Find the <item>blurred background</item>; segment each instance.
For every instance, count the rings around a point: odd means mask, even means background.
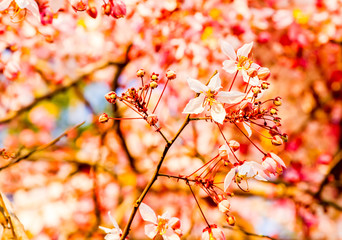
[[[209,220],[224,229],[227,239],[266,239],[342,239],[341,159],[342,91],[342,0],[279,1],[273,0],[258,1],[237,0],[233,1],[203,0],[124,0],[127,12],[124,18],[116,19],[101,12],[103,1],[84,1],[86,8],[96,7],[98,13],[96,18],[87,11],[77,11],[74,6],[81,1],[66,1],[56,14],[49,9],[49,2],[38,1],[41,22],[37,21],[28,10],[17,14],[11,10],[0,13],[0,145],[2,156],[0,160],[0,191],[13,204],[13,211],[23,225],[30,239],[103,239],[105,234],[97,226],[113,227],[107,215],[108,210],[121,227],[125,226],[134,202],[145,187],[163,150],[164,143],[160,135],[143,120],[111,121],[103,124],[98,123],[98,118],[104,111],[111,117],[136,117],[135,113],[123,104],[109,104],[103,96],[112,90],[120,94],[130,87],[140,86],[140,79],[136,77],[136,71],[142,67],[146,72],[146,80],[154,72],[160,74],[159,86],[152,95],[151,106],[155,106],[166,80],[165,74],[168,69],[174,70],[178,77],[170,82],[156,111],[162,131],[170,138],[175,135],[186,115],[181,113],[194,94],[185,80],[189,76],[205,83],[215,70],[219,72],[224,89],[228,88],[233,76],[222,70],[222,62],[227,59],[220,49],[220,40],[227,41],[236,49],[249,42],[255,42],[250,55],[255,62],[271,70],[270,86],[263,100],[280,96],[283,103],[278,112],[282,124],[281,131],[289,134],[288,142],[276,148],[259,133],[254,133],[251,140],[267,152],[273,151],[283,159],[288,167],[281,176],[268,182],[251,182],[249,193],[233,188],[235,197],[231,199],[232,213],[236,218],[236,227],[228,227],[224,216],[199,187],[194,189]],[[214,125],[209,122],[194,121],[187,127],[168,154],[161,172],[175,175],[191,173],[216,155],[223,140]],[[161,215],[166,210],[181,219],[184,239],[199,239],[205,224],[185,183],[160,177],[143,201]],[[261,161],[262,156],[236,128],[226,123],[224,130],[226,137],[241,142],[239,156],[244,159]],[[145,239],[142,218],[137,214],[132,226],[131,239]],[[238,76],[236,89],[242,87],[243,81]],[[82,126],[73,128],[84,121]],[[57,138],[65,132],[65,137]]]

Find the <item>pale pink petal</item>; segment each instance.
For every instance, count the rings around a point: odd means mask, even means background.
[[[4,0],[0,2],[0,11],[2,11],[6,10],[9,6],[11,4],[12,0]]]
[[[208,91],[209,89],[208,87],[199,81],[195,79],[189,78],[188,77],[187,81],[190,88],[197,93],[203,93]]]
[[[259,86],[260,85],[260,81],[258,77],[256,76],[252,78],[250,78],[249,83],[251,86]]]
[[[275,154],[271,152],[272,153],[269,153],[272,158],[278,163],[285,168],[286,168],[286,166],[282,159],[278,156]]]
[[[222,91],[218,93],[216,97],[217,100],[222,103],[232,104],[237,103],[241,101],[242,101],[246,94],[238,91],[234,91],[226,92]]]
[[[238,58],[240,56],[248,57],[249,54],[253,46],[253,42],[250,43],[246,44],[245,44],[240,48],[237,50],[237,54]]]
[[[218,123],[223,124],[224,118],[225,120],[226,112],[222,104],[217,102],[214,102],[211,106],[211,115],[213,120]]]
[[[38,5],[35,1],[31,0],[33,1],[30,0],[30,1],[27,7],[26,7],[33,15],[39,22],[40,20],[40,14]]]
[[[31,3],[30,2],[34,0],[15,0],[16,4],[20,7],[19,8],[23,9],[28,7],[27,6]]]
[[[109,211],[108,213],[107,213],[113,225],[118,231],[119,232],[121,233],[122,232],[120,228],[115,220],[111,215]]]
[[[183,111],[183,113],[190,114],[196,114],[200,113],[204,111],[204,107],[203,104],[205,99],[205,95],[204,94],[200,94],[199,96],[195,98],[190,100]]]
[[[248,76],[247,72],[244,70],[240,71],[242,72],[243,80],[244,81],[247,83],[250,81],[250,76]]]
[[[157,217],[154,211],[147,205],[143,203],[142,202],[139,208],[140,213],[142,217],[145,221],[148,221],[156,224],[157,222]]]
[[[57,11],[62,8],[64,4],[64,0],[50,0],[49,3],[49,5],[53,13],[59,12]]]
[[[221,42],[221,49],[224,54],[231,60],[234,60],[235,61],[237,57],[234,49],[228,42],[222,41]]]
[[[244,128],[247,132],[248,137],[250,137],[252,135],[252,131],[250,127],[247,123],[243,122],[243,126]]]
[[[231,73],[231,74],[236,72],[237,70],[236,62],[232,60],[225,60],[223,63],[223,68],[226,72]]]
[[[167,229],[165,233],[162,235],[164,240],[180,240],[179,236],[171,229],[169,229],[171,228]]]
[[[145,229],[145,233],[149,238],[153,239],[156,236],[158,232],[157,230],[157,226],[154,224],[147,224],[146,226],[145,224],[144,231]]]
[[[175,223],[179,222],[179,218],[173,217],[171,217],[168,223],[169,226],[173,226]]]
[[[226,176],[224,182],[224,190],[226,193],[226,191],[230,185],[235,175],[236,167],[232,168]]]
[[[171,216],[170,215],[168,211],[167,211],[163,213],[161,217],[161,218],[166,219],[170,219]]]
[[[208,88],[213,91],[217,92],[220,88],[222,88],[221,84],[221,80],[218,73],[214,75],[210,81],[208,85]]]
[[[106,233],[107,233],[107,234],[112,232],[112,229],[100,226],[98,227],[102,230]]]

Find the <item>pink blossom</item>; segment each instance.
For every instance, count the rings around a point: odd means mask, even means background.
[[[149,224],[145,225],[145,233],[149,238],[154,239],[157,234],[160,234],[163,238],[165,240],[180,240],[181,230],[179,229],[180,225],[180,222],[178,218],[169,216],[168,212],[166,212],[161,216],[157,217],[154,211],[147,205],[143,203],[140,204],[139,210],[142,217],[145,221],[151,222],[151,224]]]
[[[10,5],[13,1],[20,9],[25,9],[29,10],[38,21],[40,21],[40,17],[39,8],[37,2],[33,0],[4,0],[0,2],[0,11],[3,11],[10,7]]]
[[[243,80],[253,86],[256,86],[260,84],[260,83],[259,79],[257,75],[252,75],[248,74],[248,70],[250,73],[253,69],[257,70],[260,66],[254,63],[248,57],[253,45],[253,42],[246,44],[245,44],[240,48],[236,51],[236,54],[234,49],[228,42],[222,41],[221,44],[221,48],[223,52],[229,59],[224,61],[223,64],[223,69],[229,73],[233,74],[237,71],[241,71],[242,77],[243,75]]]
[[[253,178],[257,180],[261,180],[266,181],[266,179],[264,175],[264,170],[262,166],[258,163],[252,161],[250,162],[245,162],[241,165],[233,168],[229,171],[225,178],[224,183],[224,191],[226,191],[230,185],[234,178],[237,183],[238,183],[242,181],[243,180],[247,180]]]
[[[281,173],[283,168],[286,168],[286,166],[282,159],[278,156],[272,152],[265,156],[263,160],[262,165],[264,169],[265,175],[266,173],[269,177],[271,173],[272,174]]]
[[[114,218],[110,215],[110,212],[108,212],[108,215],[114,227],[112,229],[100,226],[98,227],[102,230],[107,234],[104,239],[107,240],[120,240],[122,233],[122,232]]]
[[[226,239],[224,234],[222,230],[215,225],[211,225],[211,226],[204,229],[202,235],[201,239],[204,240],[224,240]]]
[[[244,93],[237,91],[233,91],[227,92],[218,90],[222,88],[221,84],[221,80],[218,74],[214,75],[207,86],[199,81],[194,79],[188,78],[188,83],[190,88],[197,93],[200,93],[200,95],[194,99],[190,100],[183,111],[183,113],[192,114],[196,114],[200,113],[204,111],[206,105],[210,105],[212,119],[217,122],[222,124],[225,118],[226,114],[225,110],[222,103],[233,104],[242,101],[245,95]]]

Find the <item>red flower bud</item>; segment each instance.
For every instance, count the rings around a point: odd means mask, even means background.
[[[88,15],[93,18],[95,19],[97,16],[97,9],[94,7],[89,7],[87,11]]]
[[[111,15],[112,16],[115,18],[121,18],[125,17],[126,13],[126,7],[125,3],[121,0],[113,0],[112,3],[112,7],[113,7]]]
[[[104,123],[108,121],[109,119],[108,115],[105,113],[104,113],[100,115],[99,120],[100,123]]]

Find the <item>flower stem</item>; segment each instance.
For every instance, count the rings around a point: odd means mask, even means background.
[[[162,92],[154,109],[152,112],[153,115],[161,99],[166,88],[169,81],[169,79],[168,79],[165,84]]]
[[[230,86],[229,90],[230,92],[232,88],[236,78],[239,71],[240,70],[236,71],[236,72],[231,85]]]

